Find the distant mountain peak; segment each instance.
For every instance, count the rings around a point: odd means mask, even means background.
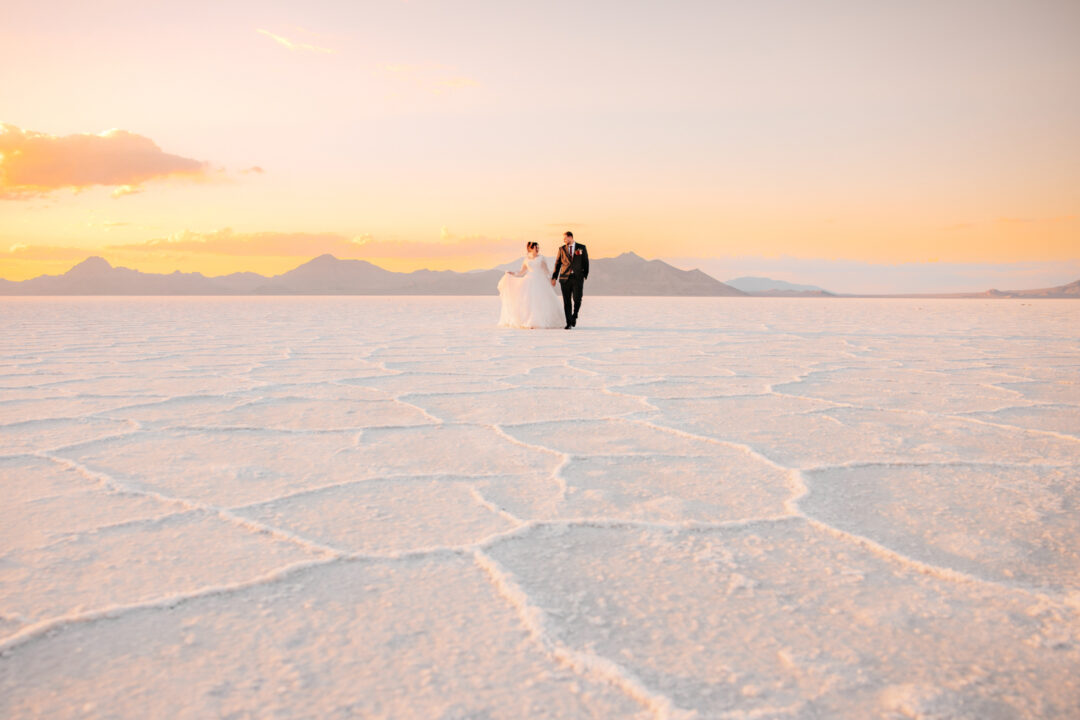
[[[823,288],[814,285],[798,284],[770,278],[757,276],[745,276],[724,281],[728,285],[749,293],[780,292],[803,293],[826,292]]]
[[[368,261],[357,258],[339,258],[332,254],[328,253],[324,253],[302,264],[295,269],[302,267],[328,268],[343,267],[353,267],[362,266],[379,267]]]
[[[100,256],[90,256],[85,259],[70,269],[67,274],[74,274],[78,275],[104,272],[113,269],[110,263]]]

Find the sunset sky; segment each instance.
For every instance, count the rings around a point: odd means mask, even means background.
[[[896,273],[962,289],[952,277],[1025,288],[1080,278],[1080,2],[1076,0],[977,0],[658,2],[353,0],[176,2],[4,0],[0,22],[0,276],[11,280],[64,271],[90,254],[145,271],[281,272],[325,252],[394,269],[490,267],[519,257],[526,240],[538,240],[549,255],[568,228],[599,258],[631,250],[726,277],[756,272],[856,292],[877,273],[890,290],[909,289]]]

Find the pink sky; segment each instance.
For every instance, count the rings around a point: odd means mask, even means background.
[[[599,257],[632,250],[647,257],[691,258],[727,268],[732,258],[788,258],[888,266],[909,263],[1070,265],[1080,254],[1080,3],[1051,1],[677,3],[317,2],[80,3],[8,1],[0,28],[0,154],[0,277],[14,279],[63,270],[90,253],[139,269],[279,272],[324,251],[371,260],[392,269],[484,267],[514,259],[527,239],[553,248],[564,229],[572,229]]]

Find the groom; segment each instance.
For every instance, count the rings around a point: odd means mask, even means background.
[[[558,251],[551,283],[554,288],[557,277],[561,285],[566,321],[566,330],[575,326],[582,298],[584,280],[588,278],[589,266],[587,248],[582,244],[574,242],[573,232],[567,231],[564,235],[564,244]]]

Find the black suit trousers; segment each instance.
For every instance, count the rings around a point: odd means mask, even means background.
[[[563,299],[565,316],[567,325],[576,320],[582,299],[584,279],[580,274],[573,274],[564,278],[560,278],[560,282]]]

